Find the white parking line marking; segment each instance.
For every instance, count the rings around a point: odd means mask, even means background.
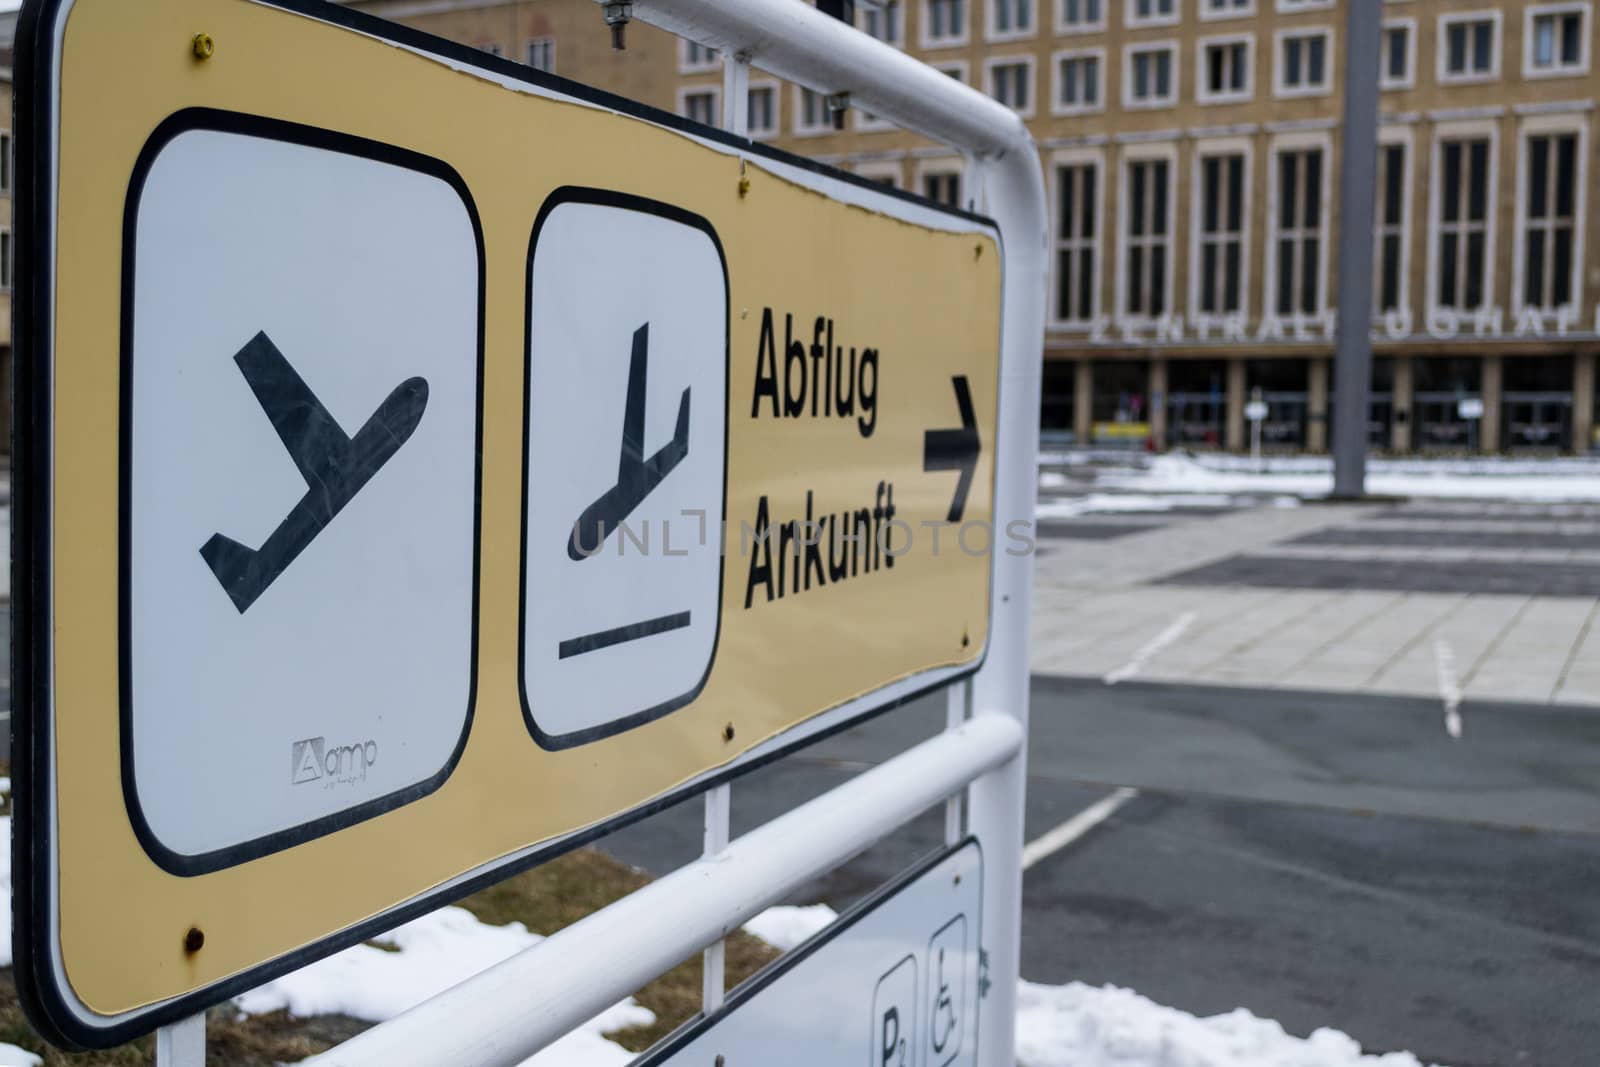
[[[1131,659],[1126,663],[1103,676],[1103,682],[1107,685],[1114,685],[1133,677],[1143,668],[1144,664],[1163,649],[1177,640],[1196,618],[1196,612],[1187,612],[1178,618],[1148,643],[1137,650]]]
[[[1108,819],[1127,803],[1138,796],[1138,790],[1122,786],[1025,846],[1022,853],[1022,870],[1026,871],[1043,860],[1067,847]]]
[[[1459,739],[1462,734],[1462,719],[1459,709],[1463,697],[1457,681],[1453,649],[1444,638],[1435,639],[1434,648],[1439,694],[1444,706],[1445,729],[1451,738]]]

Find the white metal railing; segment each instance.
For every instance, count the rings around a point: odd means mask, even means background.
[[[1019,724],[1005,716],[983,716],[937,736],[734,841],[715,856],[693,862],[507,960],[309,1062],[319,1067],[390,1067],[405,1063],[452,1063],[486,1067],[512,1067],[653,980],[708,943],[724,937],[788,893],[842,863],[974,778],[1014,759],[1024,742]]]
[[[975,834],[984,847],[983,940],[992,985],[982,1003],[977,1061],[980,1067],[1013,1067],[1028,699],[1032,556],[996,552],[993,561],[988,652],[977,675],[949,690],[948,730],[735,841],[728,842],[728,787],[707,794],[705,856],[450,990],[312,1060],[319,1067],[389,1067],[402,1063],[455,1063],[484,1067],[519,1063],[708,945],[704,1005],[713,1010],[723,998],[721,939],[793,889],[846,861],[927,809],[947,799],[946,837]],[[1003,263],[1001,381],[996,436],[995,528],[1033,518],[1048,235],[1045,193],[1037,150],[1022,120],[1003,105],[798,0],[634,0],[631,16],[721,51],[726,58],[724,126],[744,133],[748,67],[753,66],[829,96],[848,92],[850,102],[888,121],[955,147],[966,155],[969,199],[1000,226]],[[203,1016],[160,1030],[156,1058],[161,1067],[200,1067],[204,1062]],[[966,787],[965,828],[959,794]]]

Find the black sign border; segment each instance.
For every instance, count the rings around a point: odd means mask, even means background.
[[[14,74],[15,189],[13,199],[16,266],[13,295],[12,458],[11,632],[13,828],[12,840],[14,977],[26,1015],[40,1035],[63,1049],[107,1049],[171,1024],[578,848],[975,674],[988,656],[989,641],[978,659],[959,670],[761,755],[712,773],[605,822],[513,859],[504,860],[328,936],[216,982],[99,1026],[86,1025],[58,982],[52,951],[56,930],[41,923],[52,915],[50,874],[55,844],[51,813],[53,745],[49,715],[52,697],[50,493],[52,405],[51,258],[54,216],[52,147],[56,64],[54,32],[61,7],[73,0],[24,0],[16,26]],[[997,242],[1003,239],[997,223],[987,216],[947,205],[591,87],[324,0],[256,0],[272,6],[577,99],[935,212],[982,225]]]
[[[614,190],[564,185],[552,191],[541,206],[530,234],[526,262],[523,355],[524,379],[522,405],[520,552],[517,653],[517,690],[526,727],[541,748],[554,751],[574,747],[627,731],[685,707],[697,698],[709,680],[720,644],[727,560],[719,558],[715,626],[711,650],[699,679],[686,692],[607,722],[562,733],[550,733],[541,727],[527,691],[528,569],[528,536],[531,410],[534,356],[532,350],[533,270],[539,239],[551,215],[561,206],[571,204],[611,207],[664,219],[704,234],[712,243],[720,265],[724,311],[723,323],[724,431],[722,440],[721,509],[725,521],[727,509],[727,480],[732,366],[731,343],[731,283],[725,249],[713,224],[704,217],[671,204]]]
[[[486,261],[483,230],[477,208],[463,178],[444,161],[387,144],[306,125],[208,108],[190,108],[175,113],[158,125],[141,150],[130,181],[123,220],[119,424],[119,712],[122,789],[134,831],[144,849],[164,871],[187,878],[226,869],[325,836],[423,798],[441,787],[459,762],[471,732],[477,701],[482,495],[483,412],[485,355]],[[319,149],[398,167],[442,181],[458,196],[471,223],[477,259],[476,338],[473,486],[473,545],[468,683],[461,729],[445,762],[430,776],[374,799],[244,842],[201,853],[182,853],[167,846],[151,826],[139,797],[134,748],[133,711],[131,554],[132,550],[133,346],[138,214],[148,174],[164,150],[178,136],[196,130],[215,131]]]

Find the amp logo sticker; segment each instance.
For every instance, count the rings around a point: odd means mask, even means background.
[[[365,781],[368,770],[376,764],[378,756],[378,744],[371,740],[358,744],[329,748],[323,736],[293,742],[292,750],[292,784],[297,785],[324,779],[327,786]]]

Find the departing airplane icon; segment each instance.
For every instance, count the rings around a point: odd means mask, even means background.
[[[625,407],[617,481],[582,512],[573,527],[568,546],[568,556],[575,562],[594,556],[610,535],[688,454],[690,389],[685,387],[681,396],[673,438],[648,459],[644,459],[644,411],[647,374],[649,327],[648,321],[634,332]]]
[[[258,332],[233,358],[309,488],[258,550],[252,549],[216,532],[199,551],[240,613],[244,613],[412,435],[426,407],[429,389],[425,378],[411,377],[394,389],[354,436],[348,436],[264,332]]]

